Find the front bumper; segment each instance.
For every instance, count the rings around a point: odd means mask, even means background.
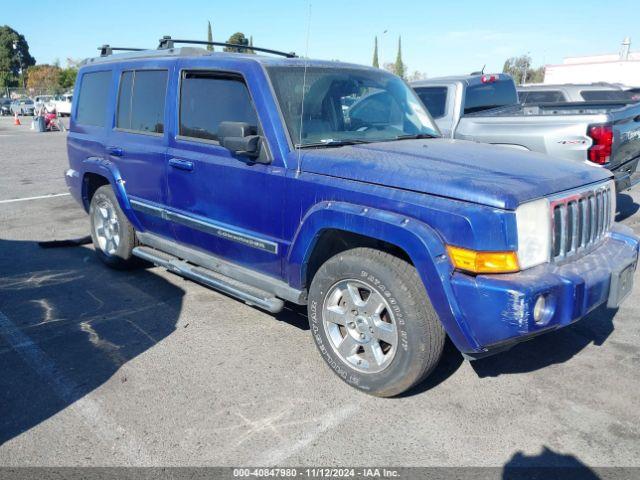
[[[478,346],[463,353],[474,359],[501,351],[517,343],[545,332],[566,326],[578,320],[597,307],[611,302],[611,297],[618,298],[618,292],[611,289],[612,283],[617,289],[617,274],[627,268],[635,269],[638,261],[639,241],[627,227],[616,225],[602,244],[588,254],[563,264],[546,264],[513,274],[472,276],[457,272],[452,277],[451,284],[462,318],[458,320],[463,322]],[[543,322],[535,322],[533,314],[535,302],[541,294],[545,296],[549,310]]]

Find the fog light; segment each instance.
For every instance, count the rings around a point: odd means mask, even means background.
[[[533,312],[533,316],[535,323],[540,325],[546,323],[550,320],[552,313],[552,308],[548,299],[546,295],[540,295],[537,299],[534,306]]]

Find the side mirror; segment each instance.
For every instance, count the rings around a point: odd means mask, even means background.
[[[221,146],[230,150],[231,152],[253,158],[258,158],[260,154],[261,141],[261,137],[256,134],[256,127],[244,122],[234,122],[224,121],[219,124],[218,133],[218,138]]]

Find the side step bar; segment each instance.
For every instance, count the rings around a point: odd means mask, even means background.
[[[284,308],[284,301],[267,292],[242,283],[223,275],[208,269],[191,264],[176,257],[148,246],[138,246],[133,249],[132,254],[179,275],[195,281],[239,299],[250,305],[258,307],[272,313],[279,313]]]

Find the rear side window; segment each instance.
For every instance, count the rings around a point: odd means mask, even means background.
[[[582,98],[586,101],[625,101],[633,99],[633,94],[627,91],[619,90],[584,90],[580,92]]]
[[[147,133],[164,133],[164,117],[167,77],[167,70],[137,70],[137,71],[124,71],[121,76],[116,123],[116,128]]]
[[[464,112],[466,114],[508,105],[518,104],[518,96],[513,81],[496,81],[489,83],[481,84],[467,87],[465,99]]]
[[[108,96],[112,75],[111,71],[102,71],[85,73],[82,77],[79,94],[76,118],[76,122],[85,125],[104,127],[105,120]]]
[[[435,119],[445,116],[445,110],[447,94],[447,87],[422,87],[416,89],[417,94],[431,115]]]
[[[563,102],[567,101],[564,95],[561,91],[547,90],[542,91],[522,91],[518,92],[520,103],[533,104],[546,103]]]
[[[241,78],[233,76],[222,76],[211,73],[191,72],[185,72],[181,84],[179,135],[189,137],[217,141],[219,124],[223,121],[245,122],[257,127],[257,117],[247,87]]]

